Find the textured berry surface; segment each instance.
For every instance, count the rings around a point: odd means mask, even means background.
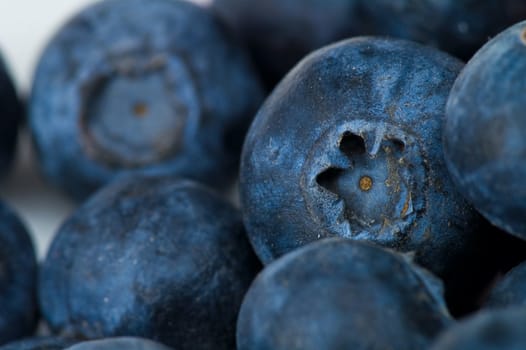
[[[31,239],[23,224],[13,211],[0,201],[0,345],[22,337],[31,335],[36,326],[37,318],[36,286],[37,278],[37,265],[35,253]]]
[[[418,268],[403,256],[365,243],[336,238],[317,242],[295,251],[267,266],[260,274],[252,285],[243,302],[238,321],[237,340],[239,350],[322,349],[424,349],[441,330],[452,323],[447,313],[442,297],[440,283],[425,271]]]
[[[43,169],[52,182],[78,199],[82,199],[118,174],[140,169],[153,174],[168,173],[182,175],[221,187],[233,179],[245,130],[262,98],[262,90],[246,56],[228,37],[220,24],[202,8],[181,0],[111,0],[98,3],[84,10],[67,23],[54,37],[40,59],[34,79],[29,110],[30,124]]]
[[[467,260],[480,237],[479,227],[480,217],[456,191],[449,177],[443,160],[442,139],[445,105],[450,88],[462,65],[459,61],[437,50],[402,40],[363,37],[344,41],[320,50],[307,57],[277,87],[260,109],[245,141],[242,158],[240,189],[247,231],[258,256],[266,263],[306,243],[325,237],[337,236],[374,242],[397,250],[414,252],[417,261],[447,281],[460,272],[459,261]]]
[[[192,182],[165,177],[124,177],[104,188],[89,200],[62,226],[52,244],[40,273],[39,298],[43,314],[53,329],[67,335],[89,338],[129,335],[150,338],[180,349],[231,349],[234,343],[236,317],[243,295],[260,267],[246,238],[239,212],[207,189]]]
[[[455,82],[448,101],[446,111],[447,121],[444,131],[444,152],[447,165],[459,191],[490,221],[504,230],[526,239],[526,159],[526,98],[522,92],[526,89],[526,61],[526,22],[521,22],[509,28],[486,44],[468,63]]]

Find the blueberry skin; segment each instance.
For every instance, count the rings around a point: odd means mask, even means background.
[[[74,344],[77,341],[69,340],[64,338],[56,337],[34,337],[15,341],[1,347],[0,346],[0,350],[62,350]]]
[[[526,4],[521,0],[486,0],[482,1],[470,0],[421,0],[417,1],[411,0],[362,0],[359,5],[355,17],[359,22],[354,24],[360,28],[360,33],[371,35],[385,35],[412,40],[436,47],[464,60],[468,59],[483,45],[487,42],[488,38],[497,34],[508,26],[526,18]]]
[[[124,335],[146,337],[180,349],[230,349],[234,346],[236,318],[243,296],[260,267],[246,237],[239,212],[211,191],[193,182],[166,177],[135,177],[125,176],[99,191],[77,210],[64,224],[53,241],[40,273],[39,298],[42,312],[52,329],[68,336],[89,339]]]
[[[485,306],[491,308],[499,308],[517,306],[526,306],[526,262],[523,262],[504,275],[493,287],[490,292],[485,303]]]
[[[311,51],[333,42],[350,36],[359,31],[355,27],[356,19],[352,17],[359,0],[253,0],[214,0],[212,4],[214,11],[223,19],[248,47],[256,64],[269,87],[273,87],[298,61]]]
[[[150,340],[134,337],[117,337],[115,338],[111,338],[82,342],[67,348],[66,350],[171,350],[168,347]]]
[[[226,34],[221,24],[206,10],[188,2],[177,0],[110,0],[97,3],[76,15],[53,38],[40,59],[33,84],[29,109],[30,125],[43,170],[52,182],[80,201],[120,173],[143,169],[150,174],[176,174],[188,177],[222,188],[235,177],[244,134],[263,97],[262,88],[245,53]]]
[[[18,97],[14,86],[3,59],[0,54],[0,176],[5,175],[13,161],[18,137],[18,129],[19,125],[23,119],[23,112],[21,103]]]
[[[31,239],[24,225],[17,216],[15,212],[4,203],[0,201],[0,345],[32,334],[36,326],[37,320],[37,302],[36,298],[37,268],[36,256]]]
[[[526,54],[526,21],[510,27],[485,45],[468,63],[455,82],[448,100],[446,110],[447,121],[444,130],[444,153],[447,166],[461,193],[493,224],[518,237],[526,240],[526,187],[523,182],[526,175],[526,117],[524,113],[526,102],[521,91],[526,88],[526,82],[521,78],[526,72],[526,62],[519,58]]]
[[[440,282],[426,271],[419,268],[402,255],[365,243],[338,238],[332,238],[313,243],[288,254],[269,265],[261,272],[253,283],[244,299],[238,320],[237,337],[238,350],[321,349],[424,349],[441,330],[453,323],[447,312],[442,298]]]
[[[476,245],[479,235],[480,217],[457,193],[449,177],[443,160],[441,134],[446,100],[451,86],[462,65],[459,61],[437,50],[402,40],[361,37],[338,43],[315,52],[295,67],[271,94],[258,113],[245,140],[240,175],[240,190],[245,224],[251,241],[260,259],[266,263],[298,247],[324,237],[339,236],[357,240],[366,240],[401,251],[414,251],[416,261],[446,280],[459,272],[458,262],[463,260]]]
[[[464,321],[448,329],[441,335],[430,349],[435,350],[519,350],[526,348],[526,334],[524,331],[524,325],[526,322],[526,308],[522,307],[517,309],[506,309],[494,311],[483,311]]]
[[[215,10],[248,46],[252,55],[268,85],[272,87],[304,56],[311,51],[341,39],[361,35],[381,35],[411,40],[439,48],[465,60],[469,59],[490,37],[495,35],[508,26],[526,18],[526,4],[521,0],[418,0],[271,0],[213,0],[212,5]]]

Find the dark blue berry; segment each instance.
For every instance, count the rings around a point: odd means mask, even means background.
[[[349,349],[424,349],[441,330],[452,323],[442,299],[440,282],[431,275],[410,262],[406,257],[365,243],[341,239],[328,239],[314,243],[284,256],[266,267],[255,280],[244,299],[238,320],[237,339],[238,350]]]
[[[43,314],[53,330],[74,337],[94,338],[129,335],[150,338],[180,349],[231,349],[234,343],[236,317],[243,295],[257,272],[259,265],[246,238],[239,212],[208,189],[189,181],[165,177],[131,177],[125,176],[99,191],[77,210],[63,225],[52,243],[40,272],[39,298]]]
[[[444,152],[447,165],[459,191],[490,221],[497,226],[521,238],[526,239],[526,159],[526,99],[523,92],[526,88],[526,62],[523,58],[526,54],[526,22],[521,22],[511,27],[486,44],[469,62],[454,84],[447,105],[446,113],[447,119],[444,134]]]
[[[320,238],[336,236],[369,241],[401,251],[415,252],[415,260],[447,281],[459,275],[458,261],[467,260],[480,238],[480,217],[455,190],[443,160],[442,135],[446,100],[453,82],[463,65],[459,61],[435,49],[402,40],[361,37],[338,43],[320,50],[307,57],[280,83],[261,108],[247,136],[243,151],[240,178],[240,188],[246,227],[257,254],[266,263],[296,248]]]
[[[34,80],[29,109],[30,124],[43,170],[53,183],[80,200],[119,174],[141,169],[151,174],[178,174],[221,187],[229,183],[235,176],[244,132],[262,98],[262,90],[244,52],[228,37],[220,24],[206,10],[188,2],[177,0],[111,0],[98,3],[79,13],[56,34],[41,57]]]
[[[526,19],[526,3],[521,0],[440,0],[307,0],[212,0],[213,8],[230,26],[233,30],[249,48],[252,55],[268,85],[273,86],[307,53],[337,40],[360,35],[379,35],[406,39],[415,41],[441,49],[463,59],[469,59],[489,38],[515,22]]]
[[[36,326],[37,318],[36,286],[37,278],[37,265],[35,253],[31,239],[24,225],[12,210],[0,201],[0,345],[32,334]]]

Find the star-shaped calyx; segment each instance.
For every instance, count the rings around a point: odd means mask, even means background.
[[[339,197],[344,203],[344,217],[350,224],[355,233],[363,230],[380,229],[396,221],[404,220],[414,212],[413,201],[415,195],[413,189],[412,165],[406,161],[406,145],[405,141],[387,134],[384,128],[380,127],[363,133],[346,132],[340,137],[339,150],[348,160],[348,167],[331,167],[318,174],[316,180],[319,185]]]

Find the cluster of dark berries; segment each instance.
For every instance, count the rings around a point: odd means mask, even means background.
[[[526,349],[526,342],[526,208],[526,20],[526,6],[522,0],[451,1],[281,0],[216,0],[206,9],[181,0],[104,0],[80,12],[56,34],[41,57],[26,108],[20,102],[4,66],[0,61],[0,171],[5,174],[13,158],[17,132],[25,113],[42,171],[51,183],[82,203],[58,230],[44,261],[38,264],[29,233],[11,209],[0,203],[0,350],[91,350],[236,349],[243,350],[344,349]],[[240,210],[225,199],[238,176]]]

